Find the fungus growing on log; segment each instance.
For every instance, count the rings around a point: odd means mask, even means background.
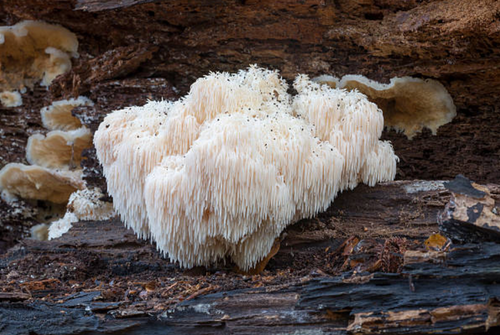
[[[243,270],[251,269],[269,253],[275,240],[287,225],[325,210],[340,191],[354,187],[362,180],[372,185],[376,182],[392,180],[395,176],[397,159],[389,143],[378,141],[384,124],[381,111],[362,94],[333,89],[312,82],[305,76],[298,76],[294,88],[300,93],[293,98],[287,92],[288,86],[276,72],[254,67],[236,74],[213,73],[196,81],[187,96],[175,102],[151,102],[142,107],[132,107],[116,111],[106,117],[95,134],[94,141],[115,208],[127,226],[132,228],[141,237],[153,239],[161,251],[184,267],[206,265],[228,256]]]
[[[42,86],[49,86],[53,79],[71,69],[71,57],[77,57],[78,42],[75,34],[60,26],[38,21],[24,21],[12,26],[0,27],[0,91],[7,91],[21,89],[25,87],[31,87],[40,81]]]
[[[424,128],[428,128],[435,135],[439,127],[450,122],[456,115],[456,108],[451,97],[444,86],[436,80],[415,78],[411,77],[392,78],[389,84],[382,84],[360,75],[346,75],[340,80],[331,76],[323,75],[313,79],[313,81],[334,87],[350,90],[357,90],[367,96],[370,101],[375,103],[384,113],[385,126],[402,132],[410,139]]]
[[[343,77],[339,87],[351,90],[356,89],[367,96],[369,100],[377,104],[384,112],[385,125],[402,132],[410,139],[424,128],[430,129],[435,136],[439,127],[450,122],[456,115],[456,108],[451,97],[442,84],[437,81],[430,79],[423,80],[418,78],[407,77],[397,78],[392,78],[390,84],[381,84],[358,75],[349,75]]]
[[[52,130],[61,130],[65,131],[78,129],[82,127],[81,121],[71,113],[74,108],[80,106],[93,106],[93,102],[85,97],[81,96],[76,99],[72,99],[56,101],[49,106],[42,108],[41,113],[42,122],[45,128]]]
[[[0,93],[0,101],[4,107],[17,107],[22,105],[22,98],[19,92],[13,91],[15,92],[5,91]]]
[[[104,195],[99,188],[90,189],[84,188],[86,189],[79,190],[71,194],[67,206],[67,211],[64,217],[52,223],[48,230],[48,240],[53,239],[61,236],[71,228],[73,223],[80,221],[97,220],[107,220],[115,215],[112,203],[106,202],[100,200]]]
[[[54,130],[50,132],[45,136],[41,134],[36,134],[29,137],[26,149],[26,157],[28,162],[33,165],[37,165],[48,168],[57,169],[67,169],[79,167],[82,158],[81,154],[84,149],[92,146],[92,135],[89,129],[83,127],[75,130],[67,131]]]
[[[19,197],[24,199],[28,199],[49,201],[55,203],[66,203],[73,192],[84,187],[84,183],[81,179],[81,171],[60,171],[52,170],[38,166],[28,166],[17,163],[8,163],[0,172],[0,191],[4,200],[8,201],[12,201]]]
[[[316,83],[323,84],[325,84],[332,88],[340,88],[340,80],[336,77],[329,75],[320,75],[320,76],[313,78],[310,80]]]

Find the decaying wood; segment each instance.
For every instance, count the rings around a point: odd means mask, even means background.
[[[62,238],[48,242],[25,239],[32,225],[47,221],[48,204],[17,202],[14,206],[0,199],[0,253],[7,252],[0,257],[0,334],[40,334],[245,333],[418,334],[499,333],[500,289],[498,289],[500,169],[500,125],[498,115],[500,2],[492,0],[417,0],[261,1],[219,0],[215,1],[105,0],[1,0],[0,5],[0,25],[10,25],[22,20],[42,20],[66,27],[78,36],[80,59],[74,60],[72,70],[54,81],[49,90],[39,87],[24,94],[21,108],[0,108],[0,167],[11,162],[26,163],[24,147],[30,134],[47,131],[41,124],[40,109],[56,100],[83,95],[95,102],[94,106],[77,107],[72,112],[93,132],[108,112],[129,106],[144,104],[147,100],[175,99],[188,91],[190,83],[211,71],[236,71],[253,63],[279,70],[289,83],[297,73],[334,75],[361,74],[384,83],[394,76],[412,76],[437,79],[448,89],[458,107],[458,115],[452,122],[441,127],[435,137],[427,130],[410,140],[394,131],[384,131],[383,139],[391,140],[399,161],[397,179],[451,180],[460,173],[486,187],[459,178],[451,182],[433,181],[399,181],[371,187],[362,186],[341,195],[325,213],[291,226],[282,234],[280,249],[260,275],[241,275],[227,263],[184,271],[159,256],[154,245],[139,240],[116,219],[100,222],[79,222]],[[93,147],[87,149],[83,163],[86,184],[107,190]]]
[[[117,333],[124,334],[166,332],[178,334],[244,333],[293,333],[311,331],[338,334],[364,334],[401,333],[415,334],[496,333],[500,324],[500,286],[496,283],[499,275],[497,263],[500,258],[500,244],[476,240],[467,244],[424,242],[430,235],[439,232],[439,226],[448,221],[441,213],[461,212],[457,205],[452,209],[449,204],[460,195],[468,198],[463,204],[474,205],[473,199],[488,194],[495,203],[500,197],[500,187],[496,185],[479,186],[472,184],[464,190],[461,178],[452,182],[406,181],[386,183],[373,188],[361,187],[341,195],[327,211],[314,219],[302,221],[288,228],[283,235],[280,250],[270,261],[265,271],[259,275],[247,276],[235,273],[231,264],[216,264],[213,268],[185,271],[159,256],[154,245],[139,240],[116,219],[98,222],[78,222],[69,232],[58,239],[46,242],[25,240],[0,260],[0,318],[5,321],[0,328],[6,334],[29,332],[40,334],[69,333]],[[43,328],[37,319],[46,314]],[[446,230],[439,240],[446,241]]]
[[[5,0],[0,3],[0,24],[9,25],[24,19],[36,19],[59,24],[76,33],[80,44],[80,57],[71,72],[54,82],[49,100],[44,89],[24,98],[24,108],[2,112],[0,122],[4,122],[6,138],[0,139],[3,146],[10,149],[8,154],[0,154],[0,166],[13,161],[24,161],[23,149],[31,132],[40,130],[38,110],[53,100],[70,94],[84,94],[91,86],[93,98],[107,98],[110,105],[124,107],[129,103],[140,104],[142,100],[120,101],[120,97],[110,97],[107,92],[100,93],[96,86],[117,79],[164,79],[186,94],[190,84],[210,71],[236,71],[253,63],[279,70],[287,80],[292,80],[298,72],[312,76],[327,74],[341,76],[347,74],[361,74],[378,81],[387,82],[394,76],[412,76],[438,79],[448,89],[458,108],[458,115],[453,122],[440,128],[436,137],[425,131],[411,141],[393,131],[385,133],[384,138],[391,140],[400,159],[398,179],[451,179],[460,173],[477,182],[499,182],[500,171],[496,168],[500,153],[500,124],[494,121],[498,115],[499,59],[500,36],[497,18],[500,12],[500,4],[493,0],[462,1],[458,0],[435,1],[357,0],[325,1],[321,0],[293,1],[283,0],[270,2],[230,0],[209,1],[111,0],[102,1],[86,0]],[[162,98],[153,92],[152,99]],[[100,115],[107,113],[107,109],[99,111]]]

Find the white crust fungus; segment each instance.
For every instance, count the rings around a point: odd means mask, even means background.
[[[22,98],[20,93],[16,91],[10,92],[12,91],[5,91],[0,93],[0,102],[6,107],[17,107],[22,105]]]
[[[85,97],[81,96],[76,99],[72,99],[56,101],[49,106],[42,108],[41,113],[42,122],[45,128],[52,130],[61,130],[66,131],[71,130],[75,130],[82,127],[81,121],[71,113],[74,108],[80,106],[93,106],[93,102]]]
[[[72,224],[79,221],[77,217],[74,213],[70,212],[66,212],[64,216],[60,219],[56,221],[53,222],[48,229],[48,240],[50,240],[61,237],[62,235],[66,233],[72,228]]]
[[[27,160],[30,164],[55,169],[68,169],[80,166],[82,149],[88,148],[92,146],[92,135],[89,129],[83,127],[76,130],[66,131],[55,130],[50,132],[45,136],[41,134],[36,134],[29,137],[26,149],[26,156]]]
[[[64,217],[52,223],[48,231],[48,238],[49,240],[61,237],[65,233],[71,229],[73,223],[80,221],[99,220],[106,220],[112,218],[115,214],[112,203],[99,200],[104,196],[99,188],[90,189],[84,188],[86,189],[79,190],[71,194],[67,206],[67,211]]]
[[[299,94],[293,98],[287,92],[288,86],[278,73],[253,66],[236,74],[213,73],[196,81],[187,96],[176,102],[151,102],[142,107],[133,107],[113,112],[107,116],[95,134],[94,141],[115,208],[127,226],[132,227],[139,236],[153,239],[161,251],[184,267],[206,265],[228,256],[243,270],[251,269],[269,253],[275,240],[287,225],[301,219],[310,217],[327,208],[339,192],[363,182],[373,186],[376,182],[392,180],[395,176],[397,159],[389,143],[378,141],[383,125],[383,116],[380,110],[362,94],[329,88],[310,81],[306,76],[299,76],[293,85]]]
[[[0,172],[0,190],[4,199],[10,201],[18,198],[49,201],[55,203],[66,203],[73,192],[84,187],[84,183],[81,179],[81,170],[69,171],[62,171],[52,170],[38,166],[28,166],[17,163],[8,163]]]
[[[53,79],[71,69],[71,57],[77,57],[78,42],[75,34],[60,26],[38,21],[23,21],[12,26],[6,26],[0,27],[0,62],[1,66],[0,73],[0,90],[10,90],[28,87],[32,88],[34,84],[41,81],[41,86],[49,86]]]
[[[436,80],[415,78],[411,77],[392,78],[389,84],[382,84],[360,75],[346,75],[340,80],[332,76],[324,75],[313,79],[313,81],[331,86],[349,90],[357,90],[367,96],[370,101],[375,103],[384,113],[385,126],[402,132],[410,139],[425,128],[429,128],[434,136],[437,132],[437,128],[451,121],[456,115],[456,108],[450,95],[444,86]]]
[[[83,221],[94,220],[107,220],[115,215],[112,203],[100,200],[104,195],[99,188],[87,189],[88,188],[76,191],[70,196],[67,207],[69,211],[75,214],[78,219]]]

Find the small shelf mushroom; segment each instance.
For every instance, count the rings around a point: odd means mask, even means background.
[[[312,79],[318,83],[349,90],[356,90],[366,95],[370,101],[375,103],[384,113],[385,126],[394,129],[403,133],[410,139],[425,128],[429,128],[434,136],[439,127],[452,121],[456,114],[456,108],[452,98],[444,86],[436,80],[415,78],[411,77],[392,78],[389,84],[382,84],[360,75],[346,75],[340,80],[332,76],[324,75]]]

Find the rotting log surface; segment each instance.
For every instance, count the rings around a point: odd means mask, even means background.
[[[286,79],[292,80],[298,72],[314,76],[326,73],[341,76],[347,74],[362,74],[384,83],[394,76],[413,76],[438,79],[448,89],[460,112],[453,122],[440,128],[436,137],[426,131],[411,141],[393,131],[385,133],[384,138],[392,141],[396,152],[401,157],[398,179],[450,179],[460,173],[478,182],[498,182],[500,175],[497,164],[500,159],[500,123],[494,122],[498,117],[498,90],[500,86],[500,27],[498,21],[500,2],[493,0],[447,0],[443,1],[353,0],[259,1],[221,0],[213,1],[105,0],[2,0],[0,4],[0,24],[9,25],[24,19],[35,19],[60,24],[78,34],[80,59],[74,61],[73,70],[52,83],[50,98],[43,89],[22,96],[25,102],[22,108],[1,110],[2,146],[8,150],[0,155],[0,166],[13,161],[24,161],[24,148],[28,135],[40,130],[39,109],[53,100],[81,94],[101,101],[90,116],[98,115],[97,121],[112,109],[145,102],[142,93],[151,90],[150,99],[176,97],[167,87],[173,85],[183,94],[195,80],[211,71],[236,71],[253,63],[279,70]],[[132,87],[126,80],[140,80],[143,92],[131,93],[126,100],[114,95],[111,83]],[[147,79],[164,81],[164,92],[159,92],[158,87],[147,83]]]
[[[424,243],[425,239],[452,220],[455,225],[459,217],[452,212],[461,213],[468,208],[450,207],[450,200],[457,196],[457,180],[452,182],[404,181],[382,184],[372,188],[362,186],[341,195],[328,211],[314,219],[302,221],[288,228],[283,236],[280,250],[260,275],[248,276],[235,273],[229,264],[220,264],[210,269],[200,268],[186,271],[160,257],[153,245],[139,240],[116,219],[99,222],[80,222],[59,239],[47,242],[25,240],[0,259],[0,331],[4,334],[103,334],[151,334],[168,332],[173,334],[266,333],[294,333],[298,331],[320,331],[333,334],[402,334],[461,333],[494,334],[500,330],[500,286],[496,283],[499,277],[500,244],[492,242],[454,244]],[[488,192],[478,198],[474,186],[459,193],[467,197],[497,206],[500,196],[499,185],[487,185]],[[468,219],[470,225],[479,220],[480,213]],[[453,231],[454,239],[461,233]]]
[[[471,209],[459,210],[449,202],[454,196],[441,182],[396,182],[369,188],[362,186],[339,197],[326,213],[288,228],[279,252],[260,276],[236,275],[228,265],[185,272],[158,256],[155,247],[139,240],[117,220],[79,223],[60,240],[44,243],[26,239],[0,258],[0,334],[178,333],[265,332],[322,331],[328,333],[498,333],[499,294],[497,286],[499,253],[495,227],[477,227],[483,213],[490,215],[497,207],[484,207],[491,199],[470,201]],[[80,56],[69,73],[56,79],[48,92],[40,87],[23,95],[23,107],[0,109],[0,167],[10,162],[26,162],[24,149],[29,135],[43,131],[39,110],[56,100],[82,95],[92,98],[96,106],[77,108],[72,112],[93,130],[110,110],[146,103],[147,99],[172,99],[186,93],[192,81],[210,71],[235,71],[253,63],[279,70],[288,81],[298,73],[343,75],[360,74],[385,83],[393,76],[414,76],[438,79],[448,89],[458,108],[458,116],[433,136],[426,130],[411,141],[392,131],[382,134],[391,141],[400,159],[397,179],[451,179],[459,172],[480,183],[500,183],[500,125],[498,117],[500,3],[493,0],[411,0],[267,1],[49,0],[1,0],[0,5],[0,25],[10,25],[29,18],[60,24],[78,34]],[[40,222],[31,204],[23,205],[21,212],[0,200],[0,254],[26,235],[29,226]],[[106,189],[92,148],[83,164],[87,183]],[[422,241],[440,229],[455,243],[447,250],[426,250]],[[496,204],[500,194],[498,186],[488,185]]]

